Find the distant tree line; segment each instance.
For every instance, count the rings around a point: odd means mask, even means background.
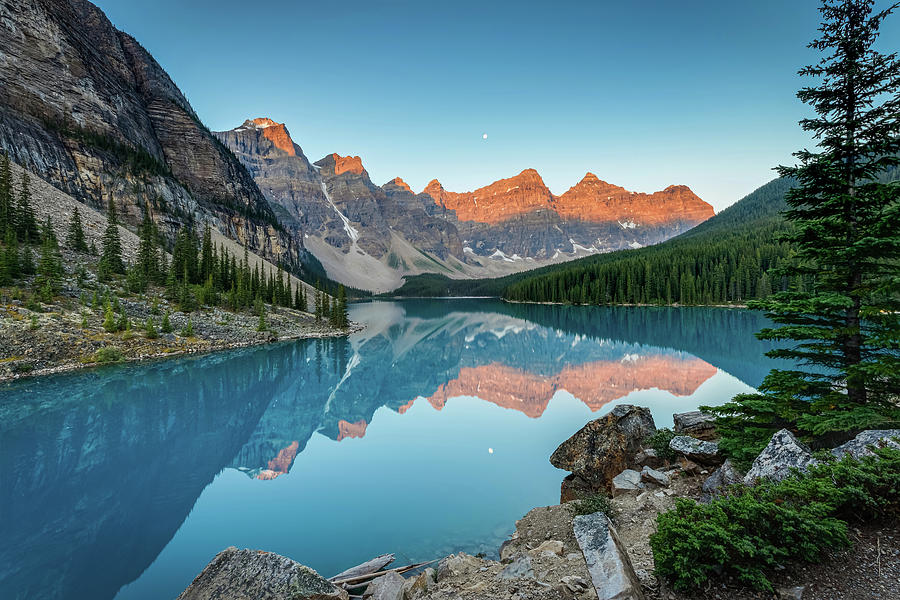
[[[801,277],[775,277],[770,273],[791,257],[792,247],[780,238],[787,226],[778,219],[760,226],[684,240],[666,245],[621,253],[613,259],[573,265],[510,285],[505,291],[504,298],[517,301],[554,302],[577,304],[680,304],[686,305],[740,304],[750,299],[764,298],[777,291],[793,287],[802,289],[808,283]]]

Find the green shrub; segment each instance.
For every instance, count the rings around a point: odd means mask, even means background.
[[[14,373],[21,374],[28,373],[34,370],[34,364],[30,362],[24,361],[19,362],[12,363],[12,369]]]
[[[145,327],[146,335],[147,339],[156,339],[158,336],[158,334],[153,321],[152,317],[148,317]]]
[[[751,487],[739,485],[704,506],[686,498],[678,500],[674,509],[657,517],[658,529],[650,538],[657,575],[671,581],[676,589],[684,590],[701,585],[714,574],[728,574],[757,589],[772,590],[765,572],[792,560],[817,562],[832,551],[849,545],[847,519],[874,519],[900,508],[900,450],[879,448],[877,457],[867,457],[859,461],[847,457],[813,466],[806,474],[798,474],[776,483],[765,481]]]
[[[576,515],[586,515],[598,512],[602,512],[610,518],[615,518],[617,512],[611,503],[610,498],[603,494],[594,494],[572,502],[571,507]]]
[[[182,329],[180,334],[184,337],[192,337],[194,334],[194,328],[191,319],[189,319],[186,325]]]
[[[676,436],[675,432],[668,428],[661,428],[644,440],[644,445],[653,448],[656,452],[660,459],[674,461],[677,457],[676,453],[669,448],[670,441]]]
[[[119,348],[111,346],[103,346],[94,353],[93,358],[94,361],[100,363],[111,363],[118,362],[124,359],[124,356],[122,352]]]
[[[36,315],[32,315],[30,319],[29,325],[29,329],[31,330],[35,330],[39,329],[41,325],[40,324]]]

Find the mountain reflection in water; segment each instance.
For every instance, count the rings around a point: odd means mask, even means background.
[[[369,302],[353,306],[352,317],[368,327],[348,339],[304,341],[135,366],[117,366],[68,375],[28,380],[0,387],[0,540],[0,598],[174,598],[217,551],[230,544],[268,549],[286,554],[328,574],[386,550],[411,559],[431,558],[457,550],[492,552],[529,507],[556,501],[561,474],[546,462],[555,446],[587,421],[621,401],[650,405],[660,427],[671,423],[671,413],[721,401],[758,385],[774,361],[760,358],[767,346],[752,335],[767,323],[759,313],[726,309],[606,308],[512,305],[486,300]]]

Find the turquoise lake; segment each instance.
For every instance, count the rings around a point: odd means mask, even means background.
[[[288,556],[328,576],[381,553],[396,552],[399,562],[428,560],[459,551],[494,555],[519,518],[533,507],[558,503],[563,472],[548,464],[551,451],[588,421],[623,403],[650,406],[659,427],[671,426],[672,414],[723,401],[756,387],[775,362],[761,356],[770,346],[752,335],[769,322],[756,312],[709,308],[579,307],[512,305],[490,300],[424,300],[354,304],[350,316],[368,327],[347,339],[294,342],[139,365],[124,365],[0,385],[0,597],[7,599],[174,599],[217,552],[229,546],[264,549]]]

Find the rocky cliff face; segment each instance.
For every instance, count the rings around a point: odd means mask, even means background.
[[[298,263],[303,245],[283,230],[262,193],[241,163],[206,130],[181,92],[157,62],[132,37],[116,29],[96,6],[84,0],[0,0],[0,145],[13,159],[78,199],[99,208],[113,198],[127,222],[138,222],[146,205],[164,233],[171,235],[181,226],[193,221],[205,222],[273,260]]]
[[[372,182],[359,157],[331,154],[311,165],[299,145],[294,142],[285,126],[265,117],[247,121],[239,127],[215,134],[245,165],[286,226],[302,227],[303,234],[314,237],[310,247],[329,270],[329,274],[346,283],[360,286],[352,271],[370,271],[389,281],[394,273],[421,272],[423,265],[430,265],[431,270],[450,257],[463,261],[462,244],[455,227],[451,212],[438,208],[428,196],[415,194],[399,177],[380,188]]]

